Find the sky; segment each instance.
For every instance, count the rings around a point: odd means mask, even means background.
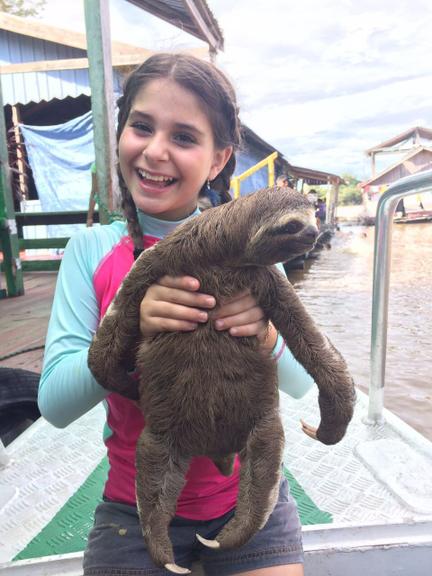
[[[241,120],[266,141],[280,151],[291,164],[339,174],[350,174],[361,180],[369,179],[371,173],[370,162],[364,151],[417,125],[432,129],[432,68],[430,62],[432,51],[432,2],[428,0],[304,0],[298,2],[292,0],[206,0],[225,36],[225,50],[217,55],[216,62],[229,76],[238,92]],[[111,37],[115,39],[157,50],[172,50],[203,45],[200,41],[139,9],[124,0],[110,0]],[[45,11],[39,16],[44,22],[61,27],[84,31],[84,20],[82,2],[47,0]],[[377,170],[395,161],[397,157],[378,158]]]

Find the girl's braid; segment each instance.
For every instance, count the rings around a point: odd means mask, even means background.
[[[118,164],[117,169],[122,201],[121,204],[122,209],[127,221],[128,233],[133,242],[135,250],[142,251],[143,249],[143,233],[139,224],[136,206],[128,189],[125,183],[120,169]],[[132,98],[128,98],[123,95],[117,100],[118,110],[119,108],[117,131],[117,144],[119,140],[129,114]]]
[[[126,186],[120,171],[118,169],[120,187],[122,192],[122,208],[127,221],[128,232],[133,242],[135,250],[142,251],[143,249],[143,234],[138,219],[136,206],[129,191]]]
[[[232,199],[229,192],[231,184],[231,178],[234,173],[236,165],[236,157],[235,153],[240,149],[242,141],[241,134],[241,123],[238,115],[239,111],[238,107],[235,101],[235,94],[232,95],[233,100],[227,108],[228,108],[225,112],[227,116],[227,124],[229,127],[229,144],[233,146],[233,151],[228,161],[220,173],[211,183],[211,187],[219,192],[221,203],[226,203]]]

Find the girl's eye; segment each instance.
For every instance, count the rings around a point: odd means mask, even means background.
[[[190,134],[186,133],[179,133],[174,136],[174,140],[179,144],[184,146],[191,145],[196,143],[196,141],[195,137]]]
[[[135,129],[141,132],[147,133],[151,133],[153,131],[152,130],[151,126],[143,122],[140,122],[138,121],[131,124],[131,126]]]

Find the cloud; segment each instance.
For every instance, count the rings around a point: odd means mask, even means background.
[[[264,4],[256,0],[209,0],[209,5],[225,36],[225,51],[218,55],[217,62],[228,74],[237,89],[243,121],[268,142],[279,149],[294,163],[331,172],[351,172],[358,177],[368,176],[369,166],[364,157],[364,150],[415,125],[432,128],[432,108],[429,103],[432,90],[432,77],[430,71],[432,3],[428,0],[304,0],[295,3],[284,0],[267,0]],[[110,0],[111,34],[115,39],[157,50],[170,50],[202,45],[200,41],[123,0]],[[82,3],[64,3],[48,0],[47,5],[52,24],[85,30]]]
[[[364,150],[415,125],[432,126],[432,111],[429,104],[432,82],[428,55],[432,52],[432,38],[429,27],[432,17],[432,5],[425,1],[390,0],[356,2],[352,0],[305,0],[301,3],[286,3],[281,0],[268,1],[264,10],[254,9],[250,1],[238,0],[230,9],[224,1],[222,10],[218,11],[218,1],[213,2],[213,9],[225,32],[227,49],[217,60],[228,72],[238,90],[243,119],[253,130],[283,152],[290,161],[314,168],[340,173],[350,171],[361,177],[361,173],[369,169],[364,160]]]

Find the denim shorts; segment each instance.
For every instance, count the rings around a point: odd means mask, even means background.
[[[200,562],[206,576],[227,576],[261,568],[298,563],[303,563],[303,554],[300,523],[295,502],[290,494],[287,481],[284,477],[281,482],[278,502],[266,525],[246,544],[240,548],[231,550],[212,550],[202,545],[196,538],[196,532],[208,539],[214,538],[224,525],[234,515],[234,510],[216,519],[208,521],[198,521],[175,517],[170,524],[170,537],[173,545],[176,563],[181,566],[190,568],[194,562]],[[87,549],[84,554],[84,576],[167,576],[173,573],[155,566],[147,552],[139,523],[136,507],[123,504],[104,501],[95,510],[95,524],[89,535]]]

